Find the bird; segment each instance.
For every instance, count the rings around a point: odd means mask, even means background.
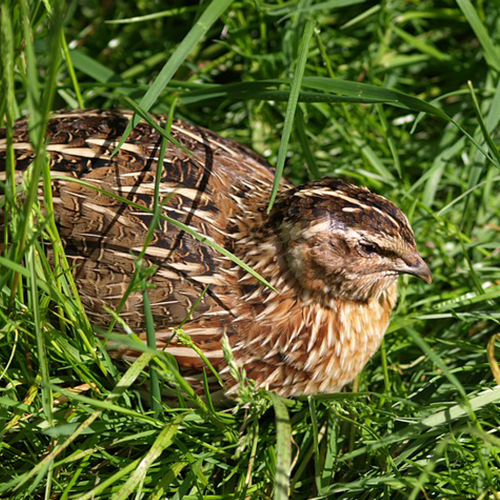
[[[179,326],[222,376],[227,395],[238,393],[238,385],[231,375],[223,345],[226,338],[234,362],[252,382],[256,390],[265,389],[286,397],[335,393],[354,379],[378,349],[397,301],[397,279],[402,274],[411,274],[431,284],[432,273],[417,250],[414,234],[406,216],[394,203],[366,188],[341,179],[323,178],[295,186],[282,177],[274,207],[267,211],[275,174],[269,163],[247,147],[208,130],[176,118],[172,121],[160,175],[159,202],[162,216],[142,259],[150,270],[148,293],[154,323],[157,348],[173,355],[186,374],[201,373],[205,363],[197,351],[179,341],[174,331]],[[89,319],[96,326],[107,327],[112,319],[108,311],[117,309],[129,284],[153,218],[156,173],[163,136],[145,120],[139,123],[115,152],[133,112],[117,110],[75,110],[55,112],[48,121],[46,147],[51,167],[55,219],[81,300]],[[120,317],[141,339],[146,340],[143,294],[134,288],[120,312]],[[20,119],[13,129],[16,170],[20,176],[34,159],[27,120]],[[5,171],[7,142],[5,130],[0,130],[0,196],[6,179]],[[230,258],[229,251],[269,283],[264,283]],[[117,350],[124,359],[136,358],[138,353],[127,347]],[[167,123],[166,115],[153,115],[161,127]],[[188,226],[200,235],[196,238],[174,222]],[[227,250],[223,255],[214,244]]]

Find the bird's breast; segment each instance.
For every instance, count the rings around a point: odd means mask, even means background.
[[[306,393],[329,393],[338,391],[357,376],[378,348],[388,326],[391,312],[396,302],[396,296],[397,284],[395,283],[378,299],[372,299],[366,302],[360,302],[339,300],[334,308],[325,313],[327,317],[318,328],[317,336],[323,338],[318,342],[314,342],[310,338],[310,347],[307,351],[307,360],[305,368],[312,373],[309,385],[305,390]]]
[[[280,315],[261,313],[253,325],[247,323],[240,329],[246,333],[234,339],[233,345],[236,361],[249,372],[248,376],[256,381],[257,386],[273,390],[286,397],[290,396],[337,392],[357,376],[379,346],[387,328],[391,312],[396,302],[396,282],[378,298],[365,302],[348,301],[339,299],[331,303],[328,307],[313,303],[298,308],[298,304],[291,304],[288,317],[280,308]],[[281,303],[283,307],[288,302],[285,297]]]

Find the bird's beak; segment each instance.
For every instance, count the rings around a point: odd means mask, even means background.
[[[432,283],[432,274],[430,269],[419,254],[417,253],[405,259],[405,266],[399,270],[401,272],[413,275],[422,279],[428,283],[428,284]]]

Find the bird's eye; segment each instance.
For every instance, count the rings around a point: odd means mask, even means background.
[[[361,242],[360,241],[359,246],[363,253],[367,255],[372,255],[378,253],[379,253],[380,249],[376,244],[368,242]]]

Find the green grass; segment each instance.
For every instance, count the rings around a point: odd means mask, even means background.
[[[210,499],[321,498],[363,499],[500,498],[500,393],[493,376],[494,344],[487,355],[488,340],[500,330],[500,156],[497,145],[500,114],[500,1],[373,1],[347,0],[269,2],[216,0],[188,7],[182,2],[72,0],[58,13],[55,1],[2,0],[0,18],[0,122],[10,142],[13,120],[28,115],[36,158],[27,182],[16,191],[11,182],[1,184],[0,208],[13,223],[3,236],[4,252],[0,257],[0,494],[16,498]],[[180,376],[172,359],[145,348],[142,357],[125,372],[114,365],[95,336],[81,307],[66,264],[52,214],[49,171],[44,152],[43,132],[50,109],[123,107],[141,112],[169,112],[245,143],[277,165],[296,184],[323,175],[344,177],[365,185],[396,202],[410,217],[421,251],[435,274],[432,286],[407,277],[400,280],[399,302],[383,345],[352,387],[341,393],[302,400],[286,400],[245,393],[247,407],[225,412],[196,397]],[[179,389],[179,407],[143,401],[137,382],[150,385],[147,364],[155,358],[153,388],[167,380]],[[55,253],[54,267],[45,259],[44,246],[50,239]],[[43,179],[45,217],[36,198],[39,179]],[[136,275],[147,303],[146,272]],[[13,155],[8,152],[7,179],[14,179]]]

